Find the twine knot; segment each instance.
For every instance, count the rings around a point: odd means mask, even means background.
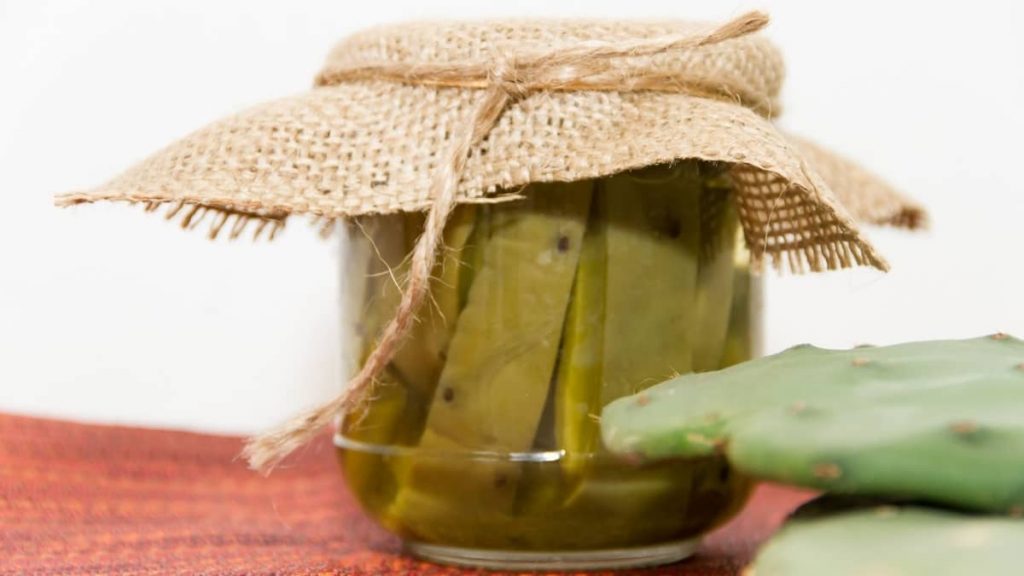
[[[491,70],[489,74],[488,82],[491,87],[498,89],[508,95],[511,100],[516,101],[526,98],[532,92],[521,80],[520,70],[513,60],[502,59],[497,62]]]

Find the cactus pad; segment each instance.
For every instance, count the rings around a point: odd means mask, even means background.
[[[1024,546],[1024,521],[1014,518],[965,514],[947,510],[915,506],[869,505],[830,511],[828,502],[814,501],[808,505],[811,509],[798,511],[762,549],[746,573],[752,576],[802,576],[907,575],[966,574],[1005,575],[1021,573],[1020,554]]]
[[[803,346],[719,371],[681,376],[606,406],[602,418],[602,438],[611,451],[648,457],[699,456],[724,451],[738,469],[756,477],[843,493],[908,497],[987,511],[1020,511],[1024,506],[1024,342],[1004,334],[967,340],[926,342],[835,351]]]

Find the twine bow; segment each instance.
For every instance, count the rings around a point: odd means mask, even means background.
[[[339,395],[320,406],[287,422],[283,427],[249,440],[243,452],[252,468],[268,473],[287,455],[310,440],[337,416],[361,407],[370,396],[378,375],[384,370],[411,329],[426,297],[445,225],[456,204],[458,186],[472,148],[486,137],[512,103],[539,92],[596,90],[601,91],[668,91],[738,102],[767,117],[773,110],[771,98],[721,82],[698,78],[684,78],[655,70],[639,70],[621,59],[687,51],[755,33],[769,22],[766,14],[751,11],[713,29],[694,33],[620,42],[589,42],[565,49],[515,57],[501,62],[474,62],[454,64],[426,64],[382,63],[329,71],[316,79],[319,86],[358,81],[390,81],[410,84],[481,89],[485,91],[465,129],[454,136],[432,179],[430,190],[431,203],[421,235],[414,248],[405,288],[393,318],[385,327],[373,352]]]

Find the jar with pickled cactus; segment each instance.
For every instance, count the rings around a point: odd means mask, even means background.
[[[860,232],[860,222],[917,228],[926,222],[923,209],[845,158],[775,127],[784,68],[779,50],[759,32],[769,19],[755,11],[719,24],[692,22],[538,21],[409,23],[379,27],[345,37],[330,51],[310,91],[266,102],[190,133],[97,188],[57,196],[62,207],[108,200],[139,204],[193,228],[205,221],[211,236],[273,238],[291,215],[313,215],[324,230],[344,228],[345,359],[360,370],[334,398],[249,441],[245,454],[252,467],[265,472],[332,423],[346,482],[365,511],[419,555],[445,562],[505,568],[604,568],[668,562],[691,554],[698,539],[740,509],[751,485],[720,458],[648,461],[608,452],[600,443],[601,407],[679,373],[718,369],[757,354],[760,289],[750,270],[766,264],[800,273],[863,265],[887,270],[886,261]]]
[[[346,416],[335,437],[346,480],[364,509],[386,528],[402,536],[413,553],[444,561],[512,567],[551,566],[552,554],[573,567],[662,562],[688,556],[699,536],[726,520],[742,506],[751,484],[720,457],[643,463],[606,452],[599,441],[601,406],[680,373],[718,369],[752,357],[757,343],[756,285],[748,270],[728,175],[715,163],[683,161],[625,172],[602,179],[529,185],[516,201],[457,206],[444,231],[443,251],[431,279],[429,303],[421,310],[414,329],[384,371],[367,406]],[[400,297],[399,287],[425,219],[421,212],[359,218],[345,237],[350,360],[365,358]]]

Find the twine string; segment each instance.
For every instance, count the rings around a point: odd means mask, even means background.
[[[736,81],[721,77],[681,76],[678,72],[668,73],[656,66],[639,66],[628,59],[690,51],[756,32],[768,24],[768,15],[751,11],[709,31],[612,42],[592,41],[550,51],[520,54],[497,63],[492,59],[445,63],[423,63],[381,62],[325,71],[317,77],[316,84],[322,86],[361,81],[390,81],[408,84],[476,89],[488,89],[498,78],[510,94],[528,94],[536,92],[603,91],[655,91],[685,93],[702,97],[737,102],[767,117],[773,117],[777,108],[771,95],[749,89]]]
[[[473,147],[487,137],[511,103],[542,91],[609,90],[620,91],[661,90],[743,101],[748,107],[768,116],[772,104],[740,93],[729,86],[711,83],[701,79],[683,79],[655,71],[638,70],[620,61],[624,58],[691,50],[751,34],[768,24],[768,16],[752,11],[705,32],[613,43],[588,42],[565,49],[487,63],[427,65],[381,64],[334,71],[317,78],[320,86],[362,80],[385,80],[405,83],[479,88],[485,90],[465,129],[455,135],[432,177],[430,192],[431,202],[422,233],[414,248],[406,284],[394,315],[379,336],[378,343],[357,374],[335,398],[287,422],[282,427],[249,440],[242,453],[252,468],[267,473],[296,449],[308,442],[337,416],[357,410],[371,397],[374,385],[410,331],[429,290],[429,283],[447,221],[455,206],[459,183]]]

